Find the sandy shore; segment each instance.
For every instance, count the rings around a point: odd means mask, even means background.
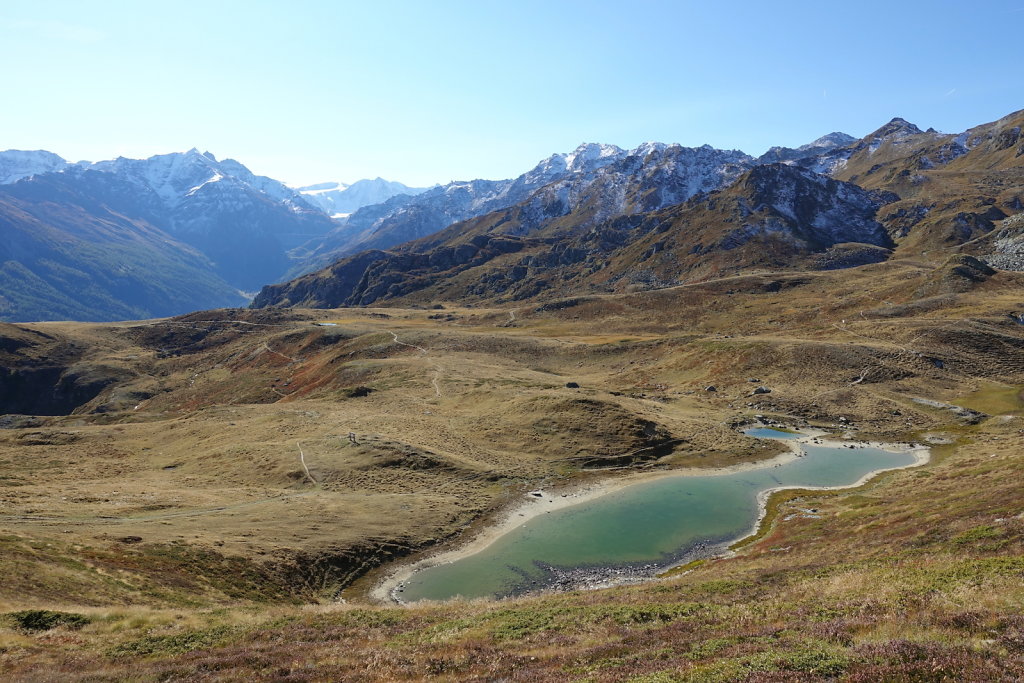
[[[637,472],[564,490],[559,489],[531,491],[496,515],[496,521],[467,542],[452,548],[438,550],[424,558],[397,567],[374,586],[369,593],[370,597],[378,602],[404,604],[396,594],[396,590],[419,570],[455,561],[482,551],[501,537],[541,514],[583,503],[634,484],[666,477],[685,476],[715,476],[774,467],[793,461],[804,454],[803,445],[816,445],[830,447],[869,447],[892,452],[909,452],[915,454],[915,461],[909,465],[878,470],[862,477],[857,483],[841,487],[778,487],[761,492],[758,497],[759,515],[749,532],[728,542],[728,546],[755,533],[766,516],[768,498],[776,491],[797,488],[812,490],[828,490],[859,487],[881,472],[918,466],[929,460],[929,449],[924,446],[863,441],[843,441],[820,438],[827,433],[819,430],[803,430],[799,438],[783,440],[791,449],[770,459],[718,468],[683,468],[650,472]]]

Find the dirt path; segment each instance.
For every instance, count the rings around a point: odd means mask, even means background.
[[[425,354],[429,353],[428,349],[417,345],[405,343],[400,341],[396,332],[390,331],[390,334],[394,337],[394,342],[400,345],[411,347],[416,349]]]
[[[308,479],[315,485],[319,485],[317,481],[311,474],[306,463],[303,450],[299,441],[297,439],[296,443],[299,453],[300,462]]]
[[[432,361],[431,363],[434,369],[434,374],[430,381],[437,397],[441,397],[442,393],[438,381],[442,374],[441,368],[437,363]],[[394,343],[416,349],[425,355],[429,355],[429,349],[413,344],[406,343],[399,340],[397,333],[393,331],[389,331],[393,338]]]
[[[272,354],[279,356],[288,360],[293,363],[298,362],[296,359],[280,352],[278,352],[270,348],[266,342],[263,342],[262,349]]]

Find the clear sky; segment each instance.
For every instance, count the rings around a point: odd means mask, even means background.
[[[417,186],[458,179],[514,177],[550,154],[591,140],[631,147],[648,140],[741,149],[757,155],[773,144],[795,146],[837,129],[861,137],[896,116],[952,133],[1024,108],[1024,0],[877,0],[833,1],[547,0],[464,1],[224,0],[4,0],[0,5],[0,59],[3,63],[0,108],[0,149],[47,149],[72,160],[148,155],[197,147],[292,184],[382,176]]]

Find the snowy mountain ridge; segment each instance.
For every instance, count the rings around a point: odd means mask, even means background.
[[[150,190],[156,194],[168,209],[173,209],[211,183],[224,183],[237,191],[257,191],[297,212],[315,210],[298,192],[273,179],[253,174],[247,167],[232,159],[219,160],[210,152],[200,153],[195,147],[186,152],[157,155],[144,159],[131,159],[123,157],[89,164],[78,164],[83,169],[112,173]]]
[[[74,169],[95,171],[113,174],[155,194],[167,209],[173,209],[209,183],[224,182],[238,189],[254,190],[297,211],[307,211],[315,209],[298,192],[271,178],[254,174],[242,164],[232,159],[218,160],[209,152],[200,153],[195,147],[186,152],[155,155],[144,159],[118,158],[95,162],[83,161],[72,163],[51,152],[41,150],[33,151],[11,150],[0,152],[0,186],[46,173],[70,171]]]
[[[718,189],[734,179],[754,162],[753,158],[739,151],[721,151],[707,145],[697,148],[686,148],[676,144],[646,142],[631,150],[601,143],[583,143],[570,152],[552,154],[515,179],[494,181],[478,180],[453,182],[430,189],[414,197],[395,197],[383,204],[365,207],[342,220],[342,224],[318,243],[307,245],[308,252],[315,258],[309,265],[366,249],[384,249],[434,234],[452,224],[531,200],[536,205],[531,211],[538,221],[547,220],[560,213],[568,213],[590,197],[595,205],[593,221],[613,215],[657,208],[686,200],[695,193]],[[642,200],[633,207],[631,197],[642,193]],[[533,228],[525,224],[522,229],[528,231]]]
[[[21,179],[44,173],[63,170],[71,164],[58,155],[44,150],[7,150],[0,153],[0,185],[11,184]]]
[[[409,187],[402,183],[378,177],[374,179],[363,179],[351,184],[336,182],[328,182],[296,188],[307,202],[330,216],[337,218],[345,217],[365,206],[382,203],[397,195],[417,195],[430,188]]]

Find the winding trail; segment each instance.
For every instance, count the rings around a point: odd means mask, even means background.
[[[272,354],[279,356],[288,360],[293,363],[298,362],[296,359],[280,352],[278,352],[270,348],[266,341],[262,343],[262,349]]]
[[[390,331],[390,334],[394,337],[394,342],[400,345],[409,347],[414,348],[427,355],[430,352],[426,348],[413,344],[406,343],[399,340],[397,333]]]
[[[435,361],[430,361],[434,369],[434,374],[430,381],[437,397],[443,396],[438,382],[442,374],[440,366]],[[404,346],[416,349],[425,355],[429,355],[430,351],[426,348],[418,345],[406,343],[399,340],[397,333],[393,331],[389,331],[393,338],[394,343]]]
[[[296,443],[299,453],[300,462],[304,470],[307,477],[314,485],[318,485],[319,482],[312,476],[307,466],[304,456],[304,453],[300,441],[297,440]]]

